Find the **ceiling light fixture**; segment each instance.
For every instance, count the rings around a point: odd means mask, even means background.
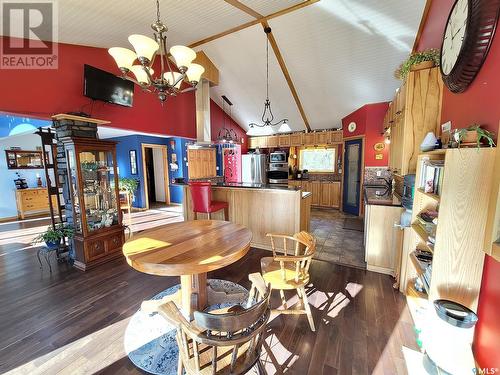
[[[192,87],[184,91],[188,91],[194,89],[199,81],[205,69],[200,65],[191,62],[196,58],[196,52],[190,48],[180,45],[170,47],[170,53],[175,61],[179,72],[173,71],[167,53],[167,43],[165,34],[168,30],[167,26],[160,20],[160,11],[159,0],[156,0],[157,20],[150,25],[154,32],[154,39],[138,34],[130,35],[128,39],[134,48],[135,52],[129,49],[120,47],[113,47],[108,50],[109,54],[113,57],[122,74],[122,78],[129,80],[135,83],[145,90],[156,92],[161,103],[164,103],[168,96],[174,96],[181,92],[180,85],[185,78]],[[159,76],[153,77],[154,71],[152,67],[158,54],[160,61],[160,69]],[[135,79],[127,74],[131,71]],[[139,60],[140,64],[134,64],[137,60]]]
[[[232,102],[224,95],[222,95],[222,109],[224,114],[223,117],[223,127],[219,131],[217,137],[217,142],[224,144],[230,144],[239,143],[240,139],[234,129],[226,127],[226,119],[227,113],[225,109],[225,102],[229,107],[229,118],[232,118],[231,114]]]
[[[261,119],[263,124],[250,123],[248,132],[247,130],[247,135],[270,135],[274,133],[273,127],[280,125],[279,129],[278,131],[282,133],[291,132],[291,128],[288,124],[288,119],[284,119],[274,122],[274,116],[272,112],[270,99],[269,98],[269,35],[267,35],[271,33],[271,27],[265,27],[264,31],[266,35],[266,98],[264,106],[264,110]],[[262,129],[259,132],[258,128]]]

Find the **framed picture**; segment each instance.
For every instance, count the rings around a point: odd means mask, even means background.
[[[130,162],[130,166],[131,174],[133,175],[137,175],[137,155],[136,150],[130,150],[129,152]]]

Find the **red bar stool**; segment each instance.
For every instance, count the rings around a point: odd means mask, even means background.
[[[193,206],[194,218],[196,221],[198,213],[204,213],[208,214],[208,219],[211,220],[211,213],[224,209],[224,219],[228,222],[228,211],[229,205],[227,202],[217,201],[212,201],[212,197],[211,182],[191,182],[189,183]]]

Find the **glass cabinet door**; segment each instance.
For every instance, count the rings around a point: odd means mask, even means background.
[[[73,225],[74,229],[77,233],[82,233],[82,226],[81,209],[79,196],[78,191],[79,191],[78,184],[78,172],[76,166],[75,151],[71,148],[67,150],[67,159],[69,167],[69,178],[70,188],[69,192],[71,196],[70,197],[73,207],[73,217],[71,221]]]
[[[116,197],[113,163],[113,153],[110,151],[99,151],[79,151],[79,157],[81,176],[81,186],[84,203],[87,225],[87,231],[92,232],[96,230],[118,224],[119,222],[118,209]]]

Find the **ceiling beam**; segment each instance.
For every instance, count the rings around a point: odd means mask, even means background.
[[[308,0],[295,5],[284,9],[263,17],[257,18],[256,19],[243,24],[232,28],[222,32],[205,38],[194,42],[189,45],[190,48],[194,48],[225,36],[255,25],[289,13],[303,8],[307,6],[311,5],[320,1],[321,0]]]
[[[425,5],[420,23],[419,28],[416,35],[412,50],[412,54],[414,51],[415,53],[421,38],[422,33],[426,23],[431,6],[432,2],[432,0],[426,0],[426,4]]]
[[[257,19],[261,18],[265,17],[264,16],[256,11],[237,0],[223,0],[227,3],[237,8],[251,16]]]
[[[311,131],[310,125],[297,92],[291,77],[287,68],[285,62],[272,32],[271,32],[266,35],[277,59],[283,74],[286,80],[292,95],[302,118],[307,131]],[[267,21],[262,22],[263,27],[270,27]]]

